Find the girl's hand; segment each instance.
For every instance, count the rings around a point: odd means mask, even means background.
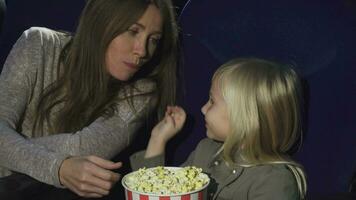
[[[153,129],[151,135],[146,151],[145,156],[145,158],[148,158],[159,155],[163,153],[165,149],[165,146],[169,139],[170,139],[180,131],[183,126],[186,119],[186,114],[184,110],[180,107],[176,106],[168,106],[165,115],[164,119],[157,124]]]
[[[183,126],[186,119],[186,114],[184,110],[180,107],[176,106],[168,106],[165,115],[164,119],[161,120],[153,129],[151,134],[151,138],[160,139],[166,142],[179,132]]]
[[[82,157],[72,157],[64,160],[59,170],[60,183],[78,195],[82,197],[95,198],[99,198],[109,194],[110,190],[113,186],[119,179],[120,175],[110,170],[121,168],[122,164],[121,162],[114,163],[114,162],[100,158],[96,156],[86,156]]]

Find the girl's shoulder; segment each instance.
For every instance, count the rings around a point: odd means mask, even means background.
[[[251,171],[252,170],[258,173],[262,173],[267,175],[272,174],[272,175],[279,174],[291,174],[291,173],[286,164],[262,164],[264,165],[259,165],[252,167],[251,166]]]
[[[207,137],[206,137],[202,139],[201,139],[199,143],[199,145],[208,146],[219,146],[219,147],[223,144],[222,142],[218,142],[214,140]]]
[[[206,137],[207,138],[203,138],[198,144],[196,149],[199,151],[204,152],[211,152],[216,153],[222,145],[224,143],[218,142],[216,141]]]
[[[265,199],[298,199],[299,196],[297,183],[291,171],[283,164],[266,164],[264,165],[259,165],[251,167],[244,167],[242,173],[237,182],[239,186],[243,183],[243,185],[250,191],[249,197],[252,199],[259,197]]]
[[[264,165],[260,165],[253,167],[247,168],[251,175],[252,174],[257,178],[261,180],[259,181],[267,181],[272,182],[278,185],[277,183],[282,184],[290,184],[294,185],[295,184],[295,180],[293,174],[289,169],[286,164],[268,164]],[[259,174],[256,177],[255,175]]]

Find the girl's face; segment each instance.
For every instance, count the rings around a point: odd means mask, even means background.
[[[212,139],[219,141],[225,141],[225,140],[229,133],[230,128],[226,102],[224,100],[219,89],[216,84],[214,80],[210,91],[210,97],[208,101],[201,109],[202,113],[204,114],[207,131],[207,136]]]
[[[135,23],[125,32],[117,36],[113,39],[109,45],[106,53],[105,62],[107,70],[110,74],[110,75],[119,80],[125,81],[131,78],[140,68],[143,65],[149,60],[150,60],[155,51],[162,34],[162,22],[161,15],[159,9],[155,6],[151,4],[147,9],[140,19]]]

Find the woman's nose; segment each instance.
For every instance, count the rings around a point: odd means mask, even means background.
[[[140,58],[142,58],[146,56],[147,52],[146,47],[147,49],[146,44],[146,39],[142,38],[140,38],[136,40],[134,48],[134,54],[136,55]]]

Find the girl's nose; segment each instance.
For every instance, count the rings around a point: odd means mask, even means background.
[[[201,109],[201,111],[203,114],[204,116],[206,114],[207,108],[207,104],[209,103],[205,103]]]

